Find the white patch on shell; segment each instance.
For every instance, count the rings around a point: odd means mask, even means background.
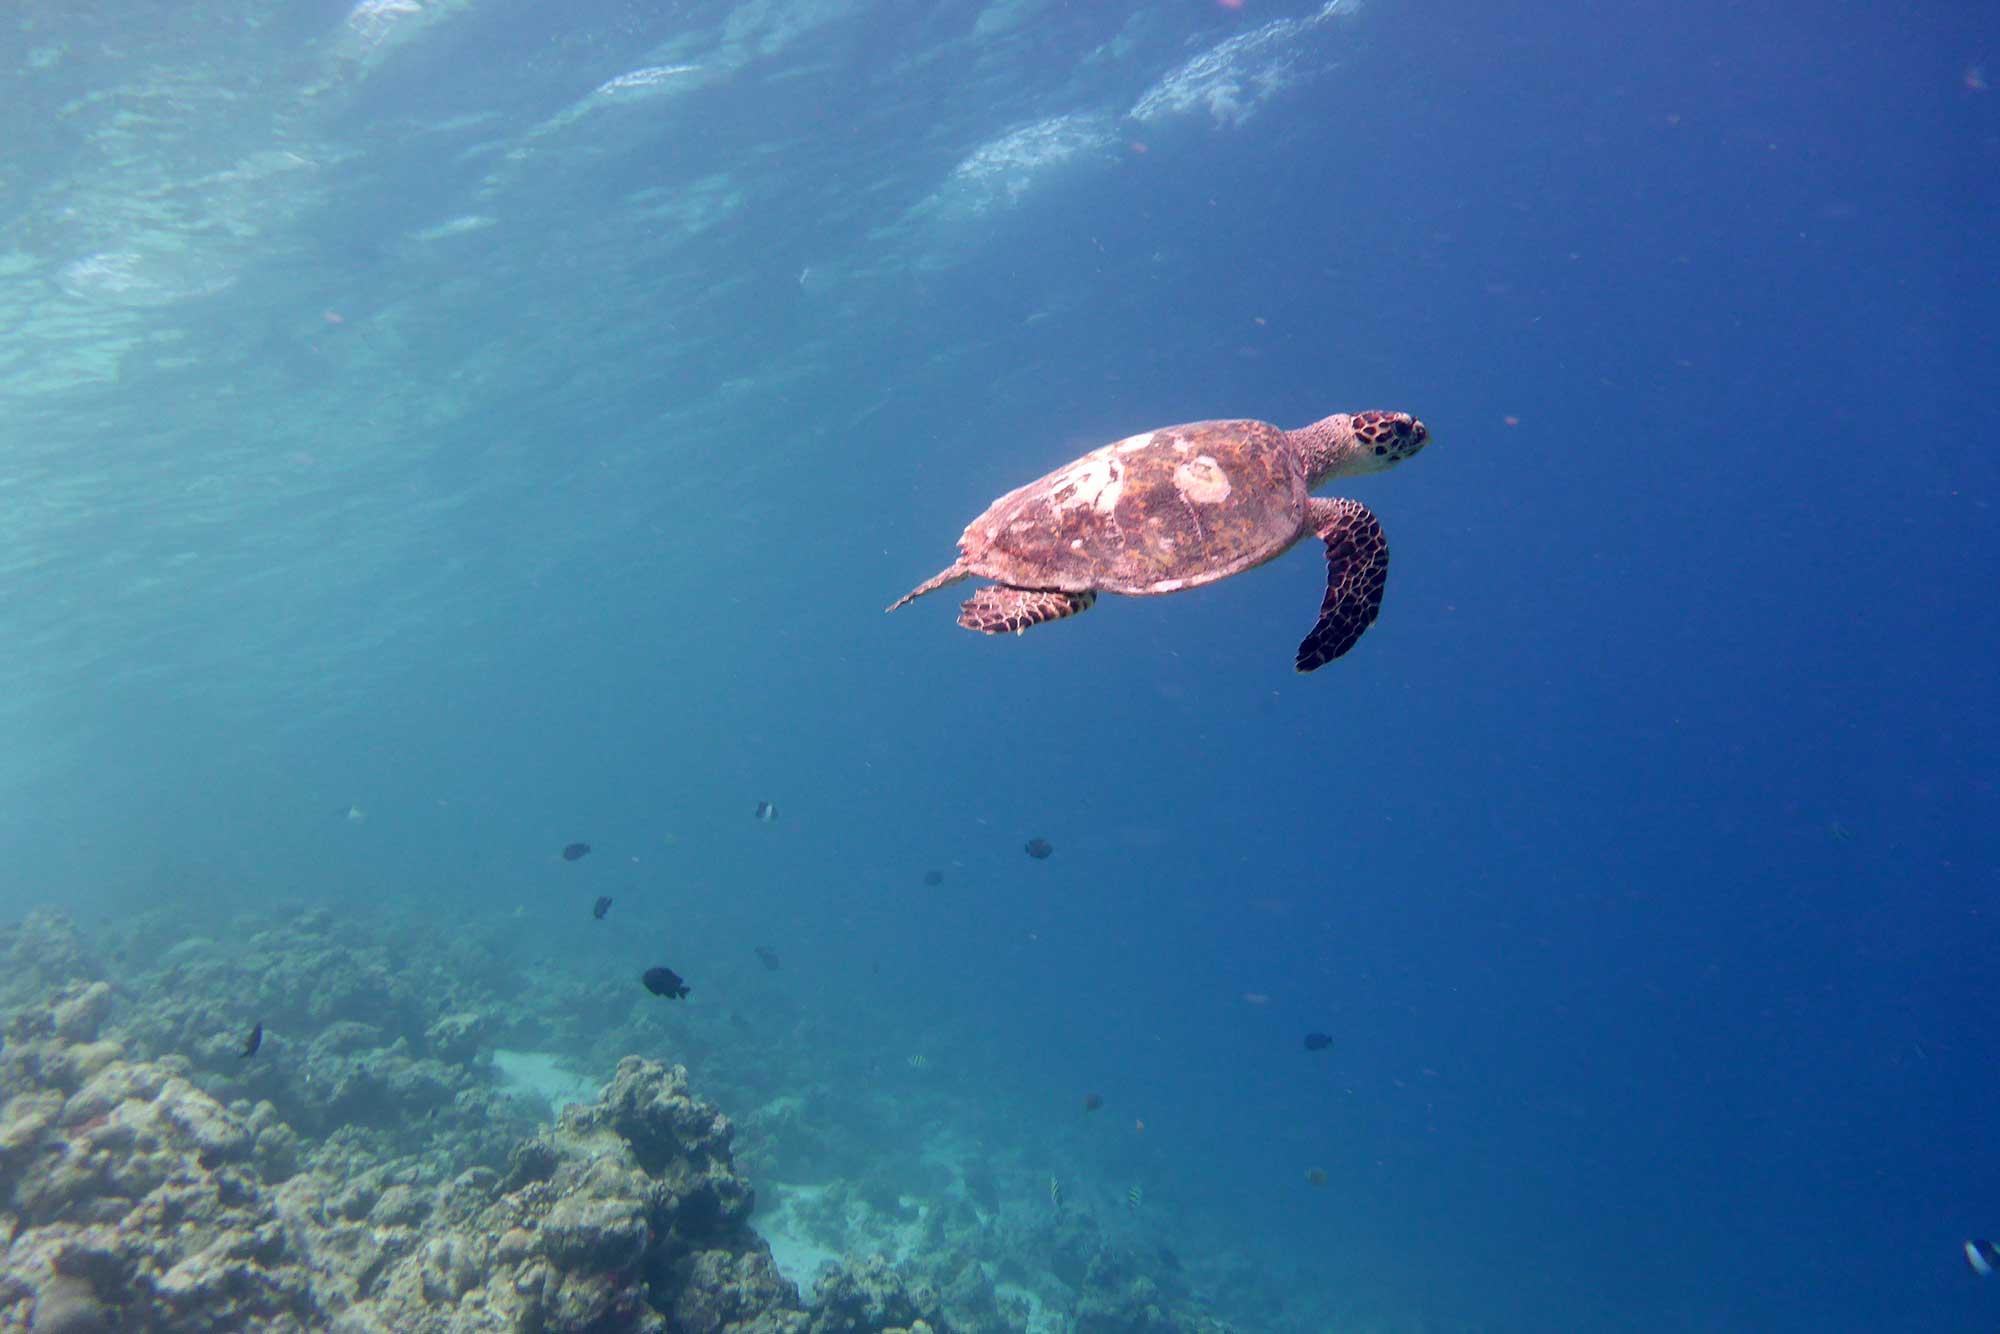
[[[1182,496],[1192,504],[1203,505],[1216,505],[1227,499],[1231,491],[1231,485],[1225,472],[1213,457],[1201,455],[1175,466],[1174,482]]]
[[[1057,473],[1052,479],[1048,490],[1050,507],[1058,514],[1087,506],[1099,514],[1112,514],[1122,493],[1124,468],[1111,457],[1110,452],[1100,450],[1082,458]]]
[[[1153,442],[1156,432],[1147,432],[1142,434],[1127,438],[1111,447],[1113,452],[1122,453],[1134,452],[1145,449]]]
[[[1158,582],[1150,586],[1151,591],[1161,593],[1176,591],[1186,586],[1188,581],[1184,579],[1173,579]]]

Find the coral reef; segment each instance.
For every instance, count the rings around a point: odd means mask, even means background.
[[[748,1219],[754,1196],[729,1159],[730,1124],[717,1110],[689,1096],[684,1071],[634,1057],[625,1060],[594,1105],[569,1108],[557,1124],[517,1145],[505,1175],[478,1168],[428,1192],[367,1180],[342,1186],[313,1173],[288,1186],[286,1204],[326,1280],[323,1295],[341,1310],[343,1330],[451,1334],[472,1330],[607,1331],[686,1331],[691,1334],[775,1334],[808,1328],[795,1288],[778,1275]]]
[[[499,1166],[531,1122],[494,1089],[478,1065],[506,1007],[489,988],[446,970],[442,957],[402,952],[391,943],[363,936],[323,910],[299,910],[242,930],[227,943],[197,936],[157,952],[158,964],[132,981],[146,999],[121,1017],[136,1052],[185,1054],[193,1081],[227,1103],[243,1098],[266,1101],[310,1143],[309,1155],[330,1151],[336,1159],[417,1154],[432,1164]],[[241,1058],[242,1037],[253,1021],[263,1024],[265,1040],[257,1058]]]
[[[0,1326],[35,1330],[282,1331],[313,1329],[468,1334],[478,1331],[685,1331],[689,1334],[809,1334],[913,1328],[918,1308],[892,1273],[835,1277],[813,1311],[804,1309],[749,1222],[755,1195],[730,1162],[728,1118],[689,1095],[684,1071],[630,1056],[591,1107],[570,1107],[557,1124],[518,1144],[506,1175],[478,1167],[424,1190],[375,1170],[349,1178],[315,1171],[286,1174],[297,1158],[296,1137],[263,1102],[241,1115],[194,1087],[175,1060],[125,1061],[119,1042],[99,1037],[112,994],[105,983],[73,984],[41,1008],[19,1011],[9,1024],[0,1069],[9,1097],[0,1110]]]
[[[909,1285],[883,1257],[875,1256],[851,1268],[833,1268],[821,1278],[810,1334],[866,1334],[873,1331],[919,1333],[952,1329],[945,1321],[937,1294],[924,1283]]]
[[[120,1044],[99,1034],[112,999],[109,986],[73,982],[42,1008],[17,1012],[7,1027],[0,1062],[0,1191],[0,1328],[45,1330],[301,1331],[315,1327],[312,1275],[292,1252],[262,1165],[281,1170],[296,1150],[266,1104],[240,1117],[195,1087],[184,1075],[185,1062],[126,1062]]]
[[[600,992],[564,1050],[697,1052],[750,1112],[747,1146],[727,1116],[691,1092],[685,1066],[625,1054],[595,1099],[541,1124],[501,1088],[493,1043],[537,1040],[578,1023],[550,999],[589,991],[572,973],[504,993],[510,973],[494,956],[458,938],[426,954],[402,934],[306,911],[285,911],[188,940],[145,925],[102,950],[54,914],[0,930],[0,1330],[385,1334],[1010,1334],[1226,1334],[1122,1208],[1106,1227],[1081,1199],[1051,1210],[1044,1171],[994,1157],[978,1140],[905,1140],[915,1151],[883,1154],[883,1125],[949,1118],[947,1098],[823,1064],[775,1088],[751,1061],[825,1049],[805,1028],[753,1024],[734,1009],[689,1019]],[[825,1256],[866,1258],[822,1266],[809,1301],[780,1273],[760,1228],[784,1239],[801,1271]],[[764,1214],[741,1165],[746,1147],[753,1161],[818,1184],[774,1187]],[[242,1054],[249,1023],[263,1025],[257,1054]]]

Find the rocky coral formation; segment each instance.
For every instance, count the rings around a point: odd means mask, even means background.
[[[502,996],[519,971],[463,936],[418,949],[417,933],[288,909],[188,940],[142,923],[90,944],[60,915],[40,914],[0,931],[0,1330],[329,1330],[344,1334],[670,1330],[701,1334],[1070,1334],[1221,1334],[1145,1217],[1083,1189],[1053,1210],[1044,1191],[1050,1165],[990,1151],[943,1093],[838,1068],[775,1007],[759,1019],[646,1005],[636,991],[538,972]],[[535,1043],[574,1018],[549,1019],[550,996],[592,996],[590,1049],[684,1053],[752,1112],[744,1132],[691,1092],[683,1067],[626,1056],[598,1098],[540,1127],[500,1088],[492,1043]],[[755,1224],[744,1155],[773,1175],[816,1184],[777,1189],[767,1225],[812,1252],[874,1257],[821,1272],[810,1304],[778,1272]],[[914,1140],[919,1152],[884,1153],[884,1137],[956,1118],[955,1137]],[[263,1045],[253,1058],[240,1055],[248,1023],[262,1021]],[[1066,1182],[1088,1173],[1057,1154]],[[117,984],[93,980],[115,964]]]
[[[796,1334],[809,1328],[795,1288],[778,1275],[766,1246],[748,1224],[754,1193],[730,1163],[728,1118],[688,1094],[684,1070],[628,1056],[594,1105],[568,1108],[557,1124],[517,1146],[505,1176],[468,1174],[427,1201],[413,1196],[354,1200],[326,1194],[305,1203],[309,1214],[332,1217],[322,1243],[337,1252],[362,1252],[385,1231],[384,1208],[408,1219],[408,1244],[354,1293],[346,1312],[351,1329],[457,1333],[469,1328],[549,1331],[685,1331],[689,1334]],[[485,1324],[466,1325],[475,1310]]]
[[[945,1320],[939,1295],[926,1283],[909,1283],[879,1255],[850,1268],[832,1268],[819,1281],[814,1319],[809,1334],[866,1334],[870,1332],[923,1334],[953,1329]]]
[[[266,1100],[307,1139],[311,1155],[327,1140],[336,1157],[413,1155],[435,1164],[503,1166],[509,1149],[531,1123],[494,1090],[479,1063],[500,1023],[498,999],[474,982],[445,974],[440,957],[405,957],[385,942],[355,933],[323,910],[301,910],[244,928],[227,942],[196,936],[160,950],[131,983],[147,1000],[120,1018],[136,1054],[184,1054],[194,1081],[223,1101]],[[239,1057],[244,1033],[254,1021],[263,1025],[264,1044],[254,1061]]]
[[[37,1004],[68,982],[100,978],[101,971],[72,923],[65,915],[37,910],[17,924],[0,926],[0,1013],[17,1006]]]
[[[8,1025],[0,1058],[0,1195],[0,1328],[72,1331],[301,1331],[315,1327],[312,1276],[291,1252],[272,1199],[264,1167],[283,1172],[295,1146],[267,1104],[239,1117],[194,1086],[175,1062],[126,1062],[119,1044],[99,1034],[112,1000],[109,986],[72,982],[51,1004],[17,1013]]]
[[[1067,1334],[1228,1334],[1229,1327],[1212,1316],[1191,1290],[1170,1250],[1140,1243],[1141,1231],[1124,1215],[1108,1228],[1089,1207],[1071,1203],[1058,1210],[1020,1199],[992,1209],[970,1184],[924,1196],[886,1194],[870,1177],[791,1193],[781,1213],[801,1234],[833,1252],[867,1245],[897,1256],[893,1263],[879,1257],[854,1270],[821,1278],[817,1298],[828,1313],[865,1312],[864,1318],[948,1327],[966,1334],[999,1334],[1059,1328]],[[856,1301],[854,1283],[861,1276],[878,1285],[890,1276],[903,1285],[903,1295],[891,1300]]]
[[[1228,1334],[1228,1327],[1206,1314],[1190,1308],[1185,1296],[1168,1292],[1153,1277],[1136,1271],[1127,1257],[1107,1250],[1094,1254],[1087,1268],[1070,1318],[1073,1334]]]
[[[365,1145],[337,1134],[308,1153],[269,1102],[223,1105],[190,1082],[186,1058],[134,1061],[105,1027],[115,999],[108,984],[72,982],[44,1004],[15,1012],[0,1057],[0,1330],[282,1334],[329,1328],[343,1334],[644,1334],[950,1334],[933,1298],[879,1264],[827,1275],[819,1301],[805,1308],[749,1222],[755,1195],[732,1163],[729,1119],[689,1093],[684,1069],[628,1056],[593,1105],[569,1108],[556,1124],[516,1144],[504,1173],[478,1166],[437,1184],[397,1159],[371,1162]],[[295,1171],[303,1156],[320,1166]]]

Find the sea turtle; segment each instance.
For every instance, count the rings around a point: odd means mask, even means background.
[[[1131,595],[1165,594],[1206,584],[1263,564],[1311,533],[1327,544],[1328,582],[1318,621],[1297,650],[1296,670],[1307,673],[1346,653],[1378,615],[1387,569],[1387,547],[1376,517],[1357,500],[1313,497],[1311,491],[1335,478],[1384,471],[1423,448],[1430,438],[1426,427],[1408,413],[1369,411],[1333,415],[1294,431],[1253,420],[1202,421],[1146,432],[1097,449],[1000,498],[963,531],[956,562],[887,608],[890,612],[940,587],[975,576],[993,580],[962,604],[958,625],[987,634],[1014,632],[1089,609],[1100,591]]]

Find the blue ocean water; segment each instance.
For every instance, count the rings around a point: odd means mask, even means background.
[[[0,672],[0,912],[55,905],[94,925],[164,905],[199,922],[297,900],[510,942],[521,964],[621,989],[665,948],[704,1001],[753,1009],[780,986],[825,1049],[759,1077],[906,1087],[920,1053],[937,1132],[1108,1203],[1140,1184],[1149,1234],[1253,1277],[1209,1295],[1246,1330],[1990,1330],[2000,1309],[1958,1248],[2000,1228],[1993,1138],[1996,879],[1993,385],[2000,26],[1986,6],[1474,5],[1462,0],[660,4],[442,0],[175,6],[26,0],[0,33]],[[883,617],[991,498],[1102,442],[1180,420],[1251,415],[1287,426],[1370,406],[1418,413],[1435,443],[1392,473],[1342,486],[1380,514],[1394,557],[1383,618],[1350,656],[1308,677],[1289,670],[1321,591],[1316,553],[1169,599],[1105,599],[1085,618],[990,642],[952,627],[949,592]],[[592,933],[584,908],[613,893],[620,931]]]

